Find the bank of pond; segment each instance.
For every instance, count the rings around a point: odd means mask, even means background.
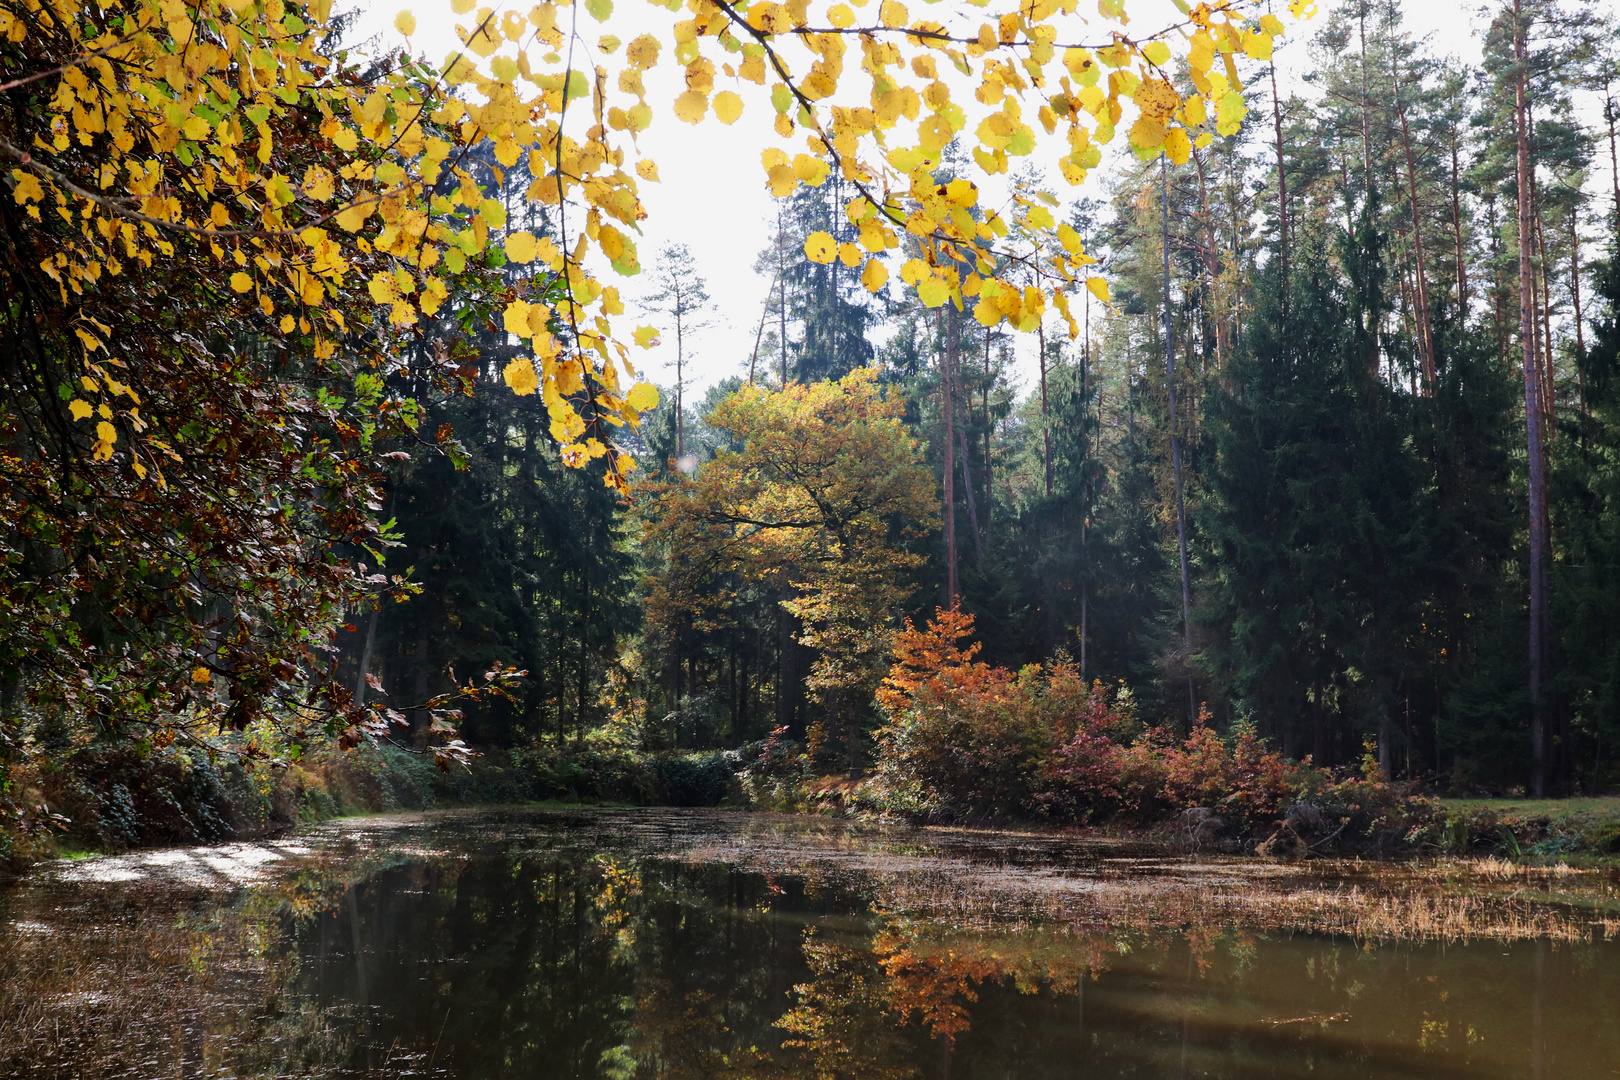
[[[419,748],[367,743],[349,750],[326,744],[280,760],[245,753],[239,740],[139,752],[128,746],[86,747],[14,778],[8,797],[19,812],[0,827],[0,880],[42,859],[273,837],[305,825],[347,815],[466,806],[548,803],[585,806],[718,807],[908,825],[955,825],[1137,840],[1168,851],[1250,855],[1278,860],[1346,856],[1405,858],[1445,855],[1491,856],[1532,863],[1603,862],[1620,852],[1620,798],[1541,800],[1441,797],[1384,777],[1370,754],[1356,769],[1328,770],[1284,761],[1247,733],[1223,738],[1202,725],[1183,738],[1150,731],[1127,746],[1093,741],[1079,753],[1050,755],[1041,769],[961,768],[959,754],[934,755],[941,761],[908,762],[898,754],[858,777],[830,771],[802,744],[777,736],[730,750],[649,753],[597,739],[487,752],[468,765],[441,770]]]

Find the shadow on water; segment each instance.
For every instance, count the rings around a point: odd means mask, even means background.
[[[1277,865],[1181,857],[1047,836],[863,828],[817,821],[697,812],[503,810],[332,823],[291,841],[133,855],[49,866],[0,893],[0,1075],[110,1077],[262,1076],[1031,1078],[1060,1077],[1610,1077],[1620,1069],[1620,972],[1615,875],[1486,863]]]

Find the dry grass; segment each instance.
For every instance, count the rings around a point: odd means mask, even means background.
[[[987,837],[958,830],[864,831],[819,823],[811,828],[774,820],[720,841],[708,836],[679,855],[683,862],[729,862],[762,872],[800,876],[811,883],[865,890],[880,909],[969,926],[1055,921],[1081,928],[1297,931],[1343,935],[1362,940],[1441,941],[1542,938],[1566,941],[1588,940],[1599,926],[1607,933],[1620,914],[1620,883],[1612,871],[1522,865],[1502,859],[1446,859],[1425,863],[1325,860],[1283,865],[1246,859],[1130,856],[1105,844],[1053,836]]]

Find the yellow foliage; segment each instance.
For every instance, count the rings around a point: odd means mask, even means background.
[[[497,239],[509,259],[564,274],[574,300],[555,314],[571,327],[557,364],[515,366],[506,379],[520,393],[546,392],[554,426],[583,461],[611,443],[609,427],[638,421],[640,408],[611,391],[632,381],[617,328],[623,307],[596,275],[639,270],[631,238],[646,215],[636,185],[659,177],[633,140],[656,119],[641,77],[669,46],[685,74],[668,110],[677,121],[736,123],[747,101],[736,89],[714,90],[721,71],[771,100],[782,145],[767,147],[761,161],[771,193],[781,198],[838,174],[855,187],[850,216],[860,229],[858,246],[817,233],[804,245],[807,259],[857,266],[907,233],[919,250],[900,277],[928,307],[963,303],[959,278],[928,267],[1052,265],[1060,289],[1088,262],[1078,238],[1046,210],[1028,212],[1015,229],[993,213],[974,217],[979,191],[972,175],[936,179],[941,149],[966,131],[977,133],[972,159],[984,173],[1007,172],[1011,159],[1048,150],[1068,183],[1082,184],[1116,131],[1128,131],[1133,148],[1185,162],[1192,144],[1173,117],[1194,128],[1207,121],[1207,97],[1221,135],[1234,134],[1246,114],[1233,57],[1267,58],[1284,26],[1257,0],[1196,6],[1191,41],[1174,31],[1136,39],[1125,34],[1127,0],[1103,0],[1100,27],[1086,25],[1072,2],[1039,2],[985,19],[943,10],[930,21],[913,21],[906,4],[791,0],[725,8],[695,0],[627,43],[603,36],[595,65],[564,59],[575,17],[608,18],[610,0],[586,0],[579,10],[543,2],[528,12],[478,10],[434,82],[402,64],[368,80],[329,77],[336,59],[319,55],[332,5],[319,1],[294,14],[281,0],[58,0],[14,5],[4,32],[36,79],[41,135],[27,148],[0,139],[14,201],[36,220],[58,208],[66,225],[50,273],[66,297],[92,288],[128,260],[202,259],[198,272],[226,278],[243,311],[292,317],[291,330],[323,342],[343,340],[357,319],[403,335],[446,302],[448,285]],[[454,163],[487,139],[505,169],[525,159],[536,179],[527,194],[570,230],[551,239],[505,230],[506,209]],[[299,170],[287,170],[276,131],[295,106],[324,118],[301,133]],[[1184,102],[1162,72],[1181,53],[1200,94]],[[973,312],[1028,327],[1030,311],[980,299]],[[607,449],[609,484],[622,488],[633,461]],[[515,300],[504,316],[525,337],[541,334]],[[882,263],[866,261],[862,282],[876,292],[888,279]],[[577,413],[562,386],[602,396]],[[1314,3],[1289,0],[1293,19],[1310,17]],[[412,36],[417,20],[401,12],[394,26]],[[1101,48],[1059,47],[1085,33]],[[110,456],[117,433],[97,441],[97,456]],[[474,0],[450,0],[456,14],[471,12]],[[398,272],[377,273],[380,257]]]

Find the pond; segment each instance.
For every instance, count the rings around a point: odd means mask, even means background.
[[[755,1078],[1476,1077],[1585,1078],[1620,1074],[1620,880],[1613,872],[1456,861],[1409,866],[1332,860],[1280,865],[1051,835],[866,827],[823,819],[697,811],[527,808],[444,812],[332,822],[283,840],[53,863],[0,890],[0,1075],[43,1077],[741,1077]]]

